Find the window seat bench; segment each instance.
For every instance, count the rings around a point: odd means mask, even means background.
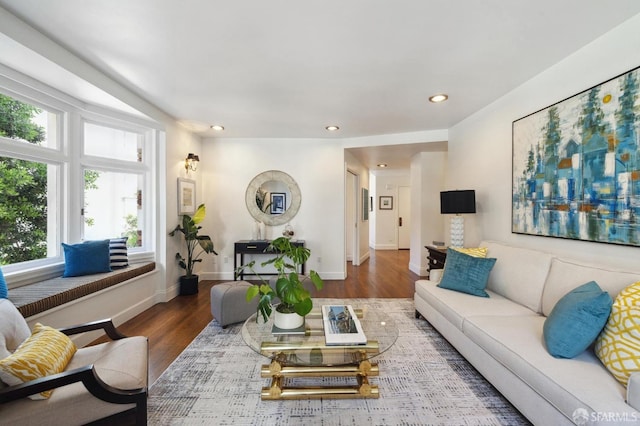
[[[64,304],[91,294],[116,285],[133,278],[155,270],[156,266],[155,262],[144,262],[131,265],[111,272],[75,277],[57,277],[10,289],[9,298],[23,316],[27,318]]]

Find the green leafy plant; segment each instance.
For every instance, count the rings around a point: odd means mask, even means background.
[[[272,312],[272,303],[276,297],[281,301],[275,309],[283,313],[296,313],[304,317],[310,312],[313,306],[310,292],[304,287],[303,281],[308,278],[297,273],[299,266],[307,261],[311,253],[308,248],[293,245],[288,238],[281,237],[272,241],[266,251],[274,253],[274,257],[261,263],[261,266],[273,265],[277,272],[277,276],[274,287],[254,270],[255,260],[241,266],[236,271],[236,275],[248,268],[251,275],[256,275],[262,283],[254,285],[247,289],[246,298],[247,302],[257,297],[259,298],[257,311],[266,323]],[[308,277],[317,290],[321,290],[324,283],[316,271],[311,270]],[[258,321],[259,316],[255,316]]]
[[[192,217],[188,215],[182,215],[182,222],[176,226],[174,230],[169,233],[170,237],[179,232],[183,234],[187,249],[187,255],[185,259],[179,251],[175,257],[178,261],[180,267],[186,270],[185,276],[189,277],[193,276],[193,270],[195,263],[202,262],[201,256],[205,253],[211,253],[217,255],[214,249],[214,244],[209,236],[202,235],[198,235],[200,228],[199,223],[204,219],[206,211],[204,204],[201,204]]]
[[[269,202],[269,203],[265,205],[266,201],[267,192],[261,188],[259,188],[256,193],[256,204],[261,211],[266,213],[272,203]]]

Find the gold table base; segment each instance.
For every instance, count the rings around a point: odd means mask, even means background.
[[[294,366],[286,365],[287,355],[291,353],[291,348],[286,348],[284,352],[277,353],[271,363],[261,367],[261,378],[272,378],[270,387],[263,387],[261,393],[262,400],[307,399],[329,398],[334,399],[369,398],[379,398],[379,387],[369,383],[368,377],[380,375],[377,363],[372,363],[366,359],[365,351],[370,353],[372,348],[368,346],[367,350],[360,349],[353,351],[354,363],[349,365],[329,366]],[[285,386],[286,378],[295,378],[297,377],[355,377],[357,384],[352,386],[327,386],[305,387]],[[269,349],[273,349],[272,345]]]

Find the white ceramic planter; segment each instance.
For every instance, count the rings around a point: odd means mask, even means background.
[[[296,313],[282,313],[275,310],[274,315],[274,323],[277,328],[288,330],[298,328],[304,324],[304,318]]]

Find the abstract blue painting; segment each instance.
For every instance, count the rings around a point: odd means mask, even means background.
[[[512,129],[513,158],[512,185],[512,232],[516,233],[636,246],[640,245],[640,103],[639,97],[640,67],[513,122]]]

